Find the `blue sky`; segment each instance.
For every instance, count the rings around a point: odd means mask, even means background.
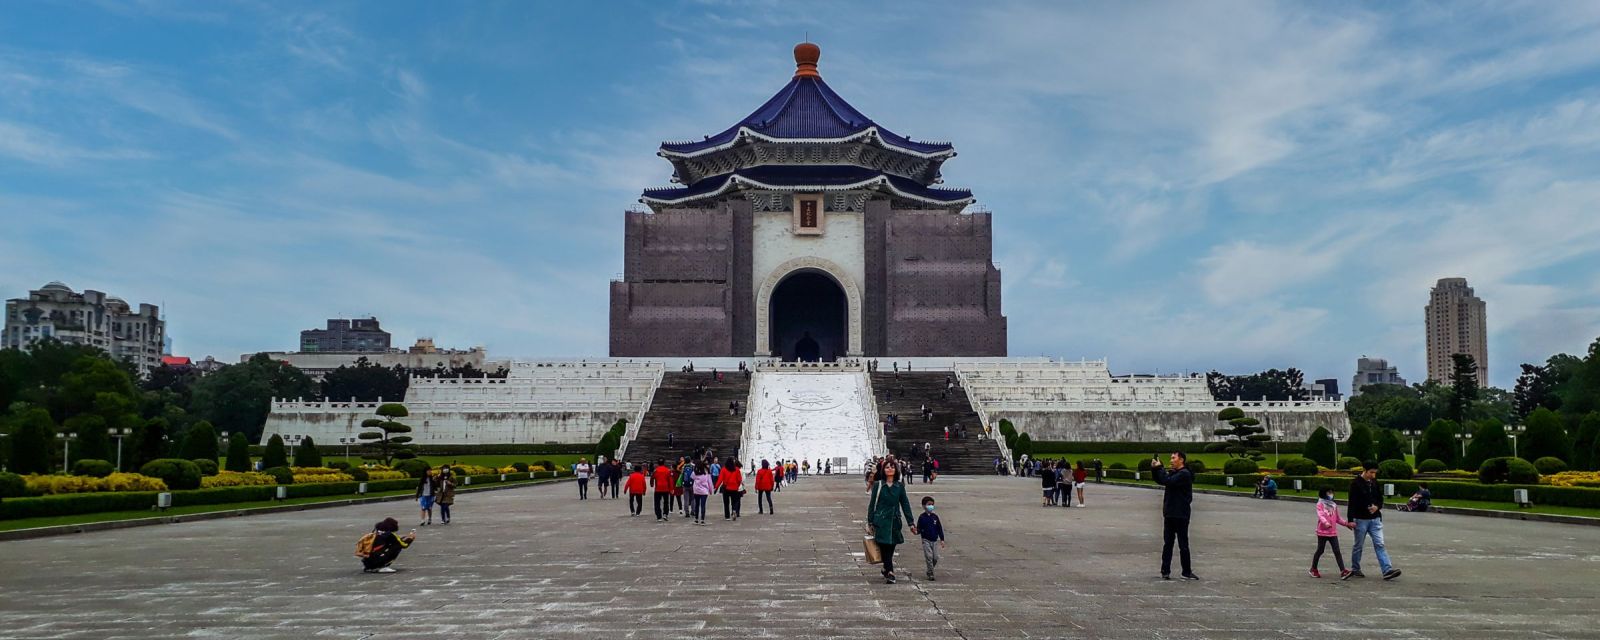
[[[1463,275],[1489,303],[1491,382],[1509,387],[1519,363],[1582,350],[1600,331],[1600,3],[934,3],[917,5],[814,3],[323,3],[9,2],[0,13],[0,294],[16,298],[52,279],[165,306],[177,352],[196,357],[295,347],[298,331],[337,315],[376,314],[403,343],[419,335],[512,357],[605,355],[608,281],[621,271],[622,213],[645,187],[666,186],[670,165],[653,155],[660,141],[716,133],[781,88],[792,72],[791,45],[807,36],[822,46],[821,74],[858,108],[901,134],[954,142],[961,155],[945,166],[946,184],[969,187],[993,213],[1013,354],[1109,358],[1116,371],[1253,370],[1284,365],[1347,381],[1359,355],[1387,356],[1412,380],[1424,378],[1422,307],[1436,278]]]

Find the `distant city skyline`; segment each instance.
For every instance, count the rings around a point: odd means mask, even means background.
[[[17,298],[51,280],[161,305],[177,353],[232,361],[242,352],[293,349],[297,332],[331,317],[377,315],[395,335],[486,347],[494,357],[604,356],[607,346],[607,282],[622,270],[621,215],[643,188],[664,185],[671,167],[652,153],[663,140],[714,133],[781,87],[794,70],[788,50],[807,35],[822,45],[828,82],[854,105],[903,135],[958,144],[945,181],[971,189],[995,215],[994,257],[1002,271],[1012,356],[1108,357],[1119,372],[1302,369],[1309,378],[1346,378],[1362,353],[1385,358],[1415,382],[1428,370],[1419,307],[1438,278],[1465,277],[1494,310],[1487,337],[1490,385],[1511,387],[1519,364],[1582,351],[1600,334],[1600,215],[1600,91],[1600,11],[1589,5],[1070,4],[942,3],[918,12],[829,2],[756,7],[641,2],[598,5],[329,4],[312,7],[70,3],[9,5],[0,31],[0,297]]]

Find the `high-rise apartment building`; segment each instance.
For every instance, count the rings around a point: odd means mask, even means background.
[[[96,346],[115,359],[131,361],[142,375],[159,365],[166,346],[165,324],[156,305],[140,304],[136,312],[122,299],[92,289],[79,293],[61,282],[51,282],[36,290],[30,291],[28,297],[7,300],[4,328],[0,333],[0,348],[14,348],[26,351],[36,342],[50,337],[64,343]]]
[[[1488,375],[1486,314],[1484,301],[1476,296],[1465,278],[1441,278],[1431,291],[1429,302],[1425,308],[1428,379],[1447,383],[1453,371],[1453,355],[1458,353],[1472,355],[1478,366],[1477,378],[1480,386],[1488,387]]]
[[[380,327],[379,321],[375,318],[362,319],[327,319],[326,328],[301,331],[300,352],[380,353],[390,351],[391,335]]]

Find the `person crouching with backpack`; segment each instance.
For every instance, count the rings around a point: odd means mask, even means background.
[[[416,538],[414,529],[405,536],[397,536],[398,522],[393,518],[387,518],[374,526],[374,530],[359,542],[357,554],[361,559],[365,573],[392,573],[396,571],[390,565],[395,561],[402,550],[410,546]]]

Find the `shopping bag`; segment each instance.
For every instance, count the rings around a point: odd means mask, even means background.
[[[881,550],[874,537],[869,536],[863,538],[866,562],[873,565],[882,564],[883,559]]]

